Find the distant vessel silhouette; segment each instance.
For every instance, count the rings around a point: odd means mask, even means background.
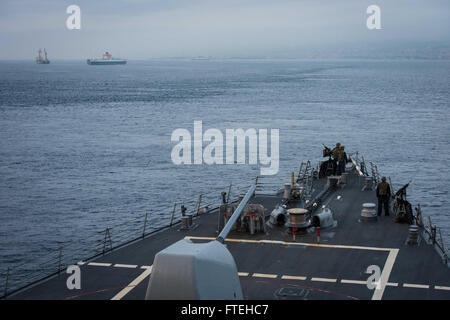
[[[127,62],[127,60],[123,59],[115,58],[108,52],[106,51],[102,56],[102,58],[99,58],[87,59],[87,64],[92,65],[113,65],[126,64]]]
[[[40,50],[39,48],[38,55],[36,58],[36,63],[39,64],[49,64],[50,62],[47,57],[47,53],[45,47],[44,49],[44,56],[43,58],[41,54],[42,52],[41,48]]]
[[[195,56],[197,57],[193,57],[192,60],[210,60],[210,57],[200,56]]]

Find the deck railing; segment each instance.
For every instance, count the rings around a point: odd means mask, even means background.
[[[415,209],[416,213],[414,217],[416,225],[423,231],[423,235],[426,235],[428,241],[437,249],[443,260],[443,261],[447,266],[450,261],[450,253],[445,246],[441,231],[437,226],[432,224],[431,218],[432,217],[428,216],[428,225],[424,223],[422,216],[422,211],[419,203]],[[439,233],[439,239],[436,237]]]
[[[422,234],[424,239],[429,241],[437,250],[446,265],[450,262],[450,254],[449,250],[445,246],[444,241],[441,233],[441,229],[436,226],[432,224],[430,215],[428,218],[428,224],[424,224],[422,217],[422,211],[419,203],[415,209],[417,215],[413,215],[415,223],[423,232]],[[349,156],[356,167],[356,168],[360,176],[364,176],[367,177],[371,176],[373,181],[376,183],[380,181],[380,175],[377,166],[371,162],[367,162],[364,158],[359,156],[357,151]],[[396,194],[395,193],[390,177],[388,179],[392,194]],[[370,164],[370,176],[366,163]],[[436,238],[439,233],[439,239]]]
[[[182,204],[188,209],[187,214],[197,215],[210,212],[218,208],[223,201],[221,192],[226,192],[227,200],[232,202],[237,200],[239,195],[248,190],[250,184],[230,184],[222,187],[214,187],[211,191],[200,193],[198,197],[166,205],[170,209],[166,213],[147,211],[134,218],[126,220],[111,226],[106,226],[100,230],[80,240],[61,243],[47,253],[39,256],[32,261],[8,266],[4,270],[0,270],[0,299],[4,299],[13,294],[65,271],[67,267],[81,261],[85,262],[131,243],[142,239],[161,230],[180,224],[182,214],[179,209]]]
[[[272,194],[274,195],[280,192],[283,188],[283,184],[289,182],[290,178],[289,177],[271,176],[257,176],[255,180],[256,187],[256,191],[254,191],[258,194],[265,194],[269,195]]]
[[[196,216],[203,212],[210,212],[218,208],[223,201],[221,192],[226,192],[227,202],[234,202],[241,195],[247,191],[251,184],[242,184],[238,185],[230,184],[226,186],[216,188],[212,191],[205,193],[200,193],[197,198],[184,201],[178,201],[168,206],[169,210],[165,215],[151,211],[147,211],[138,217],[123,221],[119,224],[105,227],[94,234],[77,242],[73,241],[59,244],[51,251],[30,262],[9,266],[0,273],[0,299],[5,298],[14,293],[65,271],[67,267],[80,261],[80,257],[87,257],[81,261],[88,261],[133,242],[138,241],[152,234],[180,223],[182,214],[178,209],[182,204],[191,209],[186,213]],[[275,194],[281,192],[285,183],[290,183],[293,177],[267,176],[258,176],[252,184],[256,184],[256,193]],[[419,205],[419,213],[415,217],[417,225],[423,229],[424,233],[428,235],[429,239],[441,253],[445,263],[449,261],[449,252],[445,247],[440,230],[431,224],[430,217],[428,229],[421,221],[421,210]],[[364,176],[368,176],[365,160],[354,154],[352,158],[358,165]],[[306,179],[308,175],[306,162],[300,169],[295,182]],[[371,171],[379,176],[377,169]],[[439,240],[436,238],[439,233]]]

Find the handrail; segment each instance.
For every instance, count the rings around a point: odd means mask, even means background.
[[[416,225],[420,227],[427,235],[432,242],[433,245],[438,248],[443,257],[446,265],[450,258],[450,252],[446,249],[444,245],[442,236],[440,232],[440,227],[439,231],[441,243],[438,242],[436,238],[436,226],[432,226],[431,222],[431,218],[432,217],[428,216],[430,230],[428,230],[422,220],[422,214],[420,204],[415,208],[417,215],[413,215]],[[363,173],[358,164],[357,158],[359,153],[355,152],[356,157],[353,157],[353,154],[349,154],[350,159],[354,165],[359,175],[363,177],[368,175]],[[380,176],[377,166],[370,162],[372,169],[372,174],[374,178]],[[389,178],[389,184],[391,188],[391,194],[393,195],[395,194],[390,177]]]
[[[56,275],[72,264],[80,260],[80,255],[74,251],[84,251],[88,257],[81,261],[89,261],[107,252],[112,251],[166,229],[173,227],[181,222],[181,213],[175,214],[175,209],[169,206],[170,210],[165,220],[157,220],[157,226],[154,222],[159,217],[146,209],[146,219],[141,215],[101,230],[92,235],[85,238],[92,244],[89,248],[85,247],[72,250],[78,242],[66,242],[59,244],[57,248],[41,256],[31,263],[21,263],[8,267],[0,272],[0,300],[27,287]],[[243,188],[248,191],[241,203],[245,206],[244,198],[255,193],[258,187],[263,187],[272,184],[261,182],[273,180],[289,181],[288,178],[272,176],[262,176],[258,178],[257,184],[248,185],[228,185],[222,188],[230,193],[232,186],[234,196],[231,202],[236,202]],[[219,192],[215,190],[215,197],[204,197],[213,192],[202,193],[202,207],[208,206],[210,212],[219,208],[222,199]],[[432,227],[429,232],[425,226],[421,227],[441,252],[446,260],[450,255],[444,246],[436,240],[436,226]],[[28,270],[26,274],[27,283],[21,279],[24,275],[18,273],[24,270]],[[107,251],[105,245],[105,234],[107,228],[110,238],[106,237],[108,241]],[[224,228],[217,240],[225,239]],[[197,204],[199,200],[192,200],[193,205]],[[176,201],[179,206],[184,202]],[[198,207],[193,208],[193,213]],[[40,268],[36,268],[39,264]]]
[[[15,265],[8,266],[5,270],[0,272],[0,299],[4,299],[10,295],[56,275],[63,271],[70,265],[80,261],[80,255],[67,249],[73,248],[78,243],[70,241],[61,244],[53,250],[41,256],[32,262],[26,262]],[[181,216],[176,217],[175,210],[170,206],[170,215],[159,221],[158,225],[154,225],[155,219],[153,214],[154,210],[146,210],[145,217],[140,215],[132,219],[128,219],[115,225],[106,227],[99,231],[95,231],[92,235],[86,237],[83,239],[90,239],[91,244],[89,248],[74,248],[78,251],[88,252],[89,257],[81,260],[85,261],[91,260],[106,253],[117,249],[155,233],[174,226],[181,222]],[[213,188],[217,191],[202,192],[201,203],[198,199],[186,202],[176,201],[177,204],[192,202],[193,213],[198,212],[197,210],[206,206],[212,211],[218,209],[222,200],[219,190],[225,190],[230,192],[231,186],[227,185],[223,188]],[[236,195],[235,199],[227,198],[233,202],[237,201],[237,196],[245,186],[240,185],[233,185]],[[26,277],[26,282],[22,279]],[[114,230],[113,234],[110,230]]]
[[[428,230],[422,220],[421,215],[422,215],[421,210],[420,204],[418,204],[418,205],[415,209],[417,213],[416,215],[413,215],[416,225],[424,231],[432,242],[432,244],[436,246],[440,251],[445,261],[446,264],[449,259],[450,259],[450,254],[446,248],[444,246],[443,240],[439,227],[439,231],[441,242],[441,244],[437,241],[436,236],[436,228],[438,227],[432,225],[430,216],[428,216],[430,230]]]

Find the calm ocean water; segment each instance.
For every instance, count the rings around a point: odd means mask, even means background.
[[[267,60],[179,61],[131,61],[127,66],[91,67],[83,61],[54,61],[49,65],[37,65],[32,62],[0,62],[0,280],[6,267],[26,263],[23,273],[30,270],[28,264],[64,245],[64,256],[69,259],[81,259],[93,253],[93,248],[101,246],[102,230],[112,226],[112,241],[119,241],[122,230],[134,230],[138,235],[145,212],[151,212],[150,228],[167,223],[174,202],[191,199],[194,204],[200,192],[217,192],[217,198],[229,183],[247,185],[260,173],[256,165],[208,165],[176,166],[171,162],[171,132],[180,127],[193,132],[193,120],[202,120],[204,129],[271,128],[280,129],[280,175],[288,183],[290,171],[297,170],[301,160],[321,160],[322,142],[330,146],[340,140],[348,152],[358,151],[367,159],[377,164],[381,174],[391,177],[396,189],[411,180],[409,199],[414,207],[419,201],[426,216],[430,215],[434,223],[441,227],[447,246],[450,246],[450,159],[450,61],[325,61]]]

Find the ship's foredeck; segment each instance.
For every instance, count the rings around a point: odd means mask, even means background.
[[[333,227],[321,230],[319,244],[314,231],[294,237],[286,232],[286,228],[275,226],[267,228],[267,233],[254,234],[232,231],[226,240],[226,245],[237,263],[244,299],[445,299],[450,299],[450,270],[432,246],[420,236],[418,245],[407,245],[408,225],[395,223],[392,217],[379,217],[378,222],[360,222],[362,203],[370,202],[376,203],[375,191],[362,191],[363,182],[356,173],[349,173],[346,185],[332,192],[326,202],[337,224]],[[69,275],[65,273],[13,295],[12,299],[144,299],[154,257],[158,252],[184,237],[188,237],[195,242],[212,241],[217,235],[218,209],[210,213],[194,218],[195,228],[183,231],[176,225],[91,261],[80,261],[81,277],[81,289],[68,290],[66,283]],[[257,195],[249,203],[264,205],[266,217],[281,200],[281,196]],[[367,280],[371,275],[365,272],[369,266],[377,266],[382,271],[378,289],[368,289]],[[314,180],[313,188],[318,192],[324,188],[325,179]]]

